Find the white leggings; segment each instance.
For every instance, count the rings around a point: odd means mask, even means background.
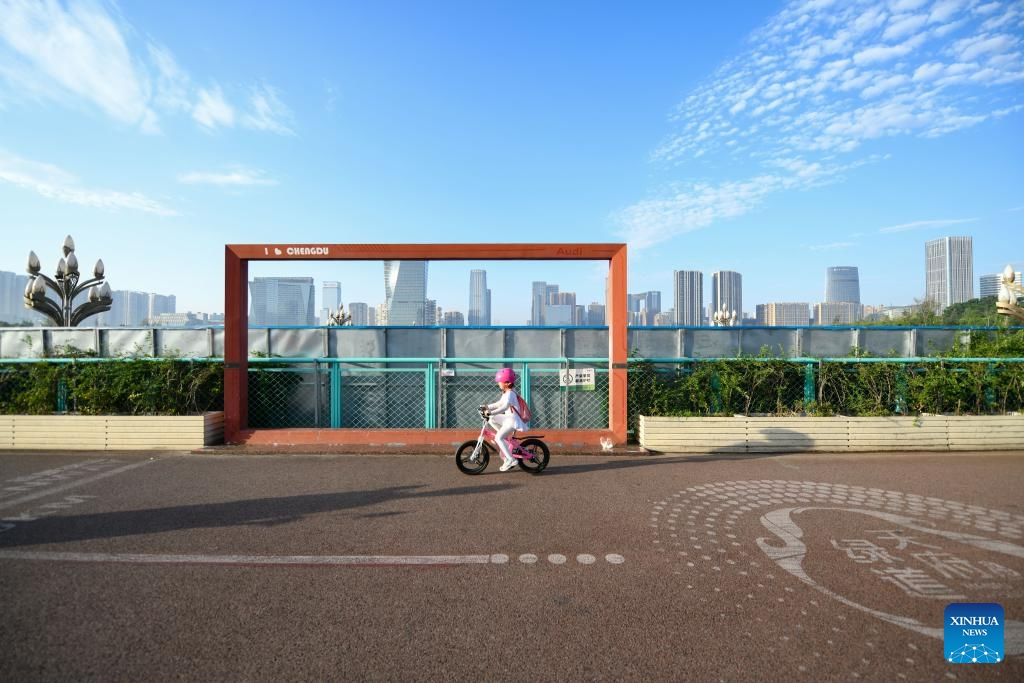
[[[506,443],[505,438],[511,435],[515,430],[515,421],[513,417],[502,415],[496,415],[489,418],[489,423],[496,431],[495,441],[502,455],[503,459],[507,461],[513,458]]]

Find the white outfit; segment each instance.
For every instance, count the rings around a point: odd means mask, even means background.
[[[487,405],[486,409],[490,414],[489,422],[496,431],[495,440],[505,462],[515,461],[509,450],[505,438],[517,430],[526,430],[526,425],[517,412],[511,406],[518,406],[518,396],[514,389],[510,389],[504,392],[497,402]]]

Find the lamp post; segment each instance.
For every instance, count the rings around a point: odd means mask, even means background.
[[[328,314],[328,326],[343,326],[347,325],[351,322],[352,316],[344,312],[344,308],[340,307],[337,312]]]
[[[1019,297],[1024,297],[1024,283],[1015,282],[1016,275],[1011,265],[1007,265],[1003,271],[997,298],[997,313],[1010,316],[1024,322],[1024,308],[1016,304]]]
[[[37,310],[47,316],[59,327],[73,327],[89,316],[110,310],[112,303],[111,290],[104,278],[104,266],[101,258],[95,265],[92,278],[80,283],[80,275],[73,238],[68,234],[63,243],[63,256],[58,263],[54,279],[42,274],[39,260],[34,251],[30,251],[27,270],[31,276],[24,292],[24,307]],[[74,297],[87,290],[87,302],[74,307]],[[47,287],[54,291],[59,299],[59,304],[45,295]]]
[[[712,316],[712,322],[714,326],[735,326],[738,316],[736,311],[728,311],[726,305],[724,302],[720,309],[716,310]]]

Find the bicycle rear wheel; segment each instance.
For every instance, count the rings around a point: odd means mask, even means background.
[[[523,457],[518,460],[520,467],[524,470],[532,474],[539,474],[545,468],[548,463],[550,455],[549,450],[545,443],[539,439],[535,438],[528,438],[521,441],[520,448],[523,453]]]
[[[477,439],[465,442],[458,447],[455,456],[456,464],[459,470],[465,474],[472,475],[478,474],[484,471],[488,464],[490,456],[490,446],[485,441],[481,446],[480,450],[474,461],[473,454],[478,442]]]

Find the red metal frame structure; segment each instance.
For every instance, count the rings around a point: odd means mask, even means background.
[[[623,243],[569,244],[462,244],[238,244],[225,246],[225,316],[224,383],[225,439],[227,443],[269,446],[274,445],[380,445],[384,444],[447,445],[474,437],[477,430],[439,429],[326,429],[320,428],[248,429],[248,265],[250,261],[308,260],[356,260],[360,261],[409,260],[577,260],[608,261],[607,323],[609,330],[609,428],[596,430],[545,430],[546,439],[555,446],[597,446],[603,438],[610,439],[617,445],[625,443],[627,434],[626,390],[627,370],[627,248]]]

